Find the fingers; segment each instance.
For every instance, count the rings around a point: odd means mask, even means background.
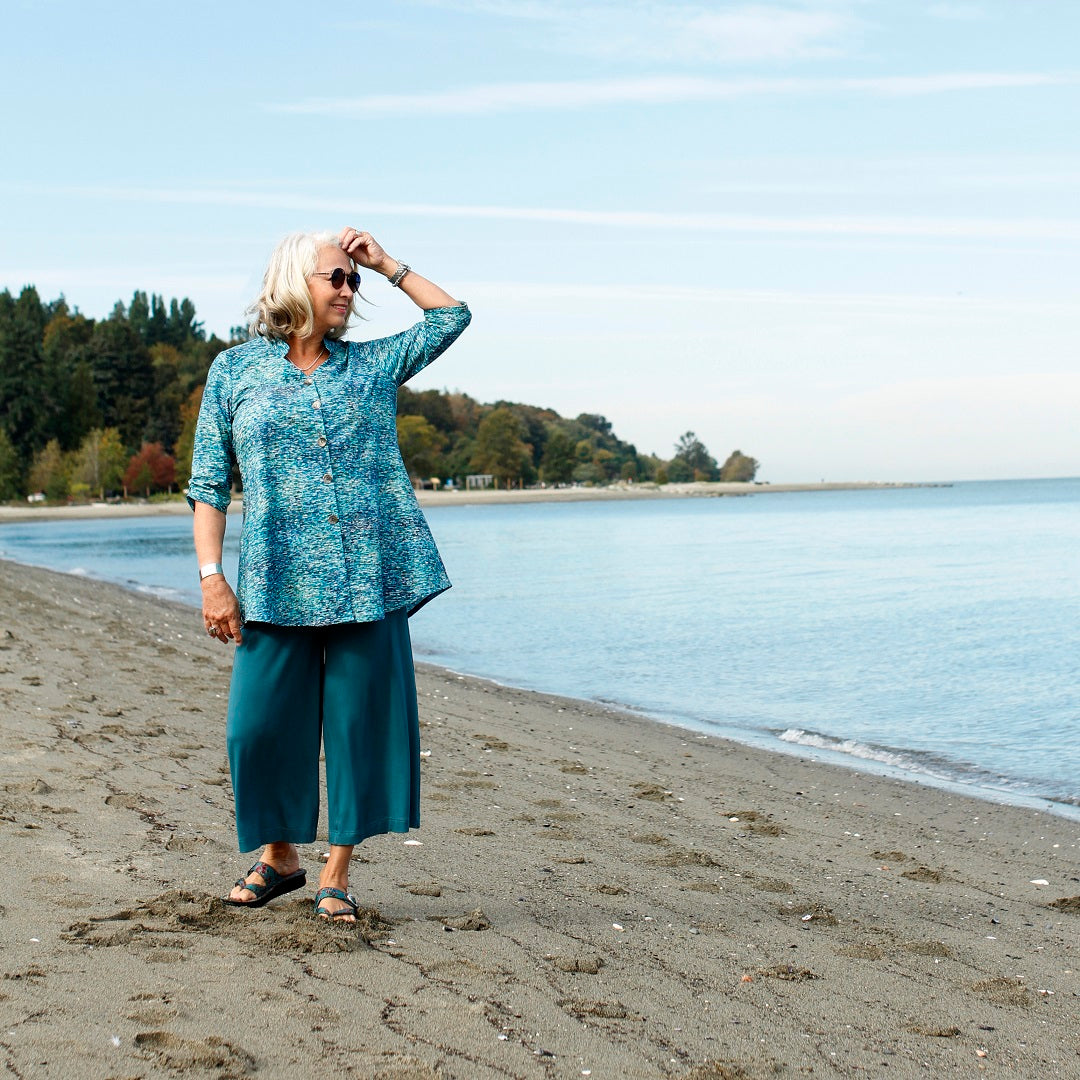
[[[242,621],[238,606],[221,612],[210,613],[204,609],[204,625],[209,636],[226,644],[231,640],[235,640],[238,645],[242,640]]]

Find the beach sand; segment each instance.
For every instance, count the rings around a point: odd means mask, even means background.
[[[196,611],[92,581],[0,562],[0,693],[2,697],[0,1062],[12,1078],[132,1077],[623,1078],[679,1077],[732,1080],[799,1076],[1080,1077],[1080,822],[724,742],[594,705],[509,689],[432,668],[420,672],[424,823],[417,833],[376,838],[357,848],[352,884],[365,910],[359,930],[318,924],[309,908],[323,844],[301,849],[311,886],[253,912],[225,907],[216,899],[252,860],[236,853],[223,732],[230,652],[205,636]]]

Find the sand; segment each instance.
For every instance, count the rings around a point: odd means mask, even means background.
[[[0,913],[0,1063],[9,1077],[137,1077],[618,1078],[685,1077],[704,1080],[807,1076],[1080,1077],[1078,822],[733,744],[589,704],[507,689],[437,669],[422,670],[423,826],[417,833],[374,838],[357,849],[352,882],[365,910],[358,930],[320,925],[312,916],[307,890],[253,912],[227,908],[216,899],[250,862],[235,850],[223,728],[230,651],[206,638],[197,612],[100,583],[0,563],[0,693],[2,697],[0,827],[4,869]],[[313,880],[323,845],[300,851]]]

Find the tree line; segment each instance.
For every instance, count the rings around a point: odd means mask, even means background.
[[[95,320],[72,308],[63,297],[44,303],[33,286],[25,286],[17,296],[0,291],[0,501],[41,493],[51,501],[167,491],[183,487],[189,478],[196,420],[207,371],[217,353],[246,339],[244,330],[234,327],[228,340],[206,334],[191,302],[136,291],[128,305],[118,301],[107,318]],[[506,401],[482,404],[463,392],[401,389],[398,396],[398,437],[403,458],[413,480],[463,483],[469,474],[490,474],[499,486],[627,481],[753,480],[759,463],[736,450],[720,466],[692,431],[682,435],[670,460],[643,453],[617,437],[605,416],[586,413],[567,419],[551,409]]]

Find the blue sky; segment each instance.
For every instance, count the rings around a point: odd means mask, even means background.
[[[760,3],[546,2],[542,0],[411,0],[373,5],[67,3],[6,4],[0,80],[7,102],[0,194],[0,288],[32,283],[98,317],[136,288],[192,298],[208,328],[225,334],[255,292],[268,251],[287,230],[352,225],[370,230],[391,252],[471,303],[476,318],[463,340],[414,383],[607,416],[620,436],[667,457],[680,433],[692,428],[718,458],[737,447],[761,460],[764,480],[951,479],[1080,474],[1080,138],[1080,5],[1054,0],[810,0]],[[380,280],[362,286],[375,305],[356,336],[389,334],[412,321],[412,309]]]

